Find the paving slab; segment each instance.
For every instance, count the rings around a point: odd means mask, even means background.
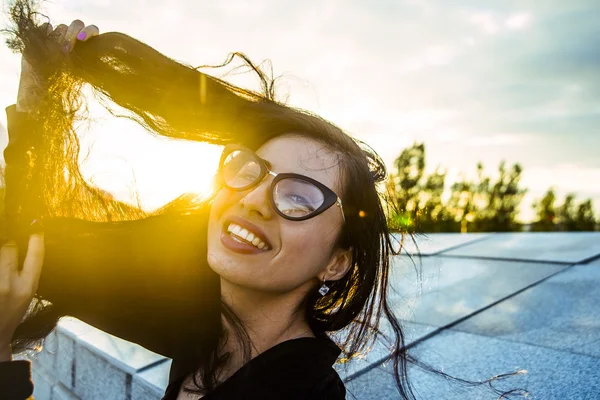
[[[480,257],[506,259],[571,263],[579,263],[600,255],[600,232],[549,232],[531,233],[521,232],[519,233],[497,233],[483,241],[471,243],[443,253],[443,255],[468,257]]]
[[[52,396],[52,388],[57,382],[56,378],[38,363],[34,361],[32,364],[32,380],[34,383],[34,390],[33,395],[36,400],[51,400]]]
[[[600,357],[600,261],[591,264],[574,266],[519,294],[454,327],[453,329],[520,342],[546,346],[557,349]]]
[[[390,280],[393,288],[390,294],[390,298],[398,317],[405,320],[437,326],[444,326],[492,304],[567,267],[566,265],[474,259],[448,258],[436,256],[410,260],[407,256],[394,258]]]
[[[489,238],[493,234],[485,233],[471,233],[467,234],[455,233],[436,233],[434,234],[417,234],[411,237],[405,234],[403,246],[403,251],[408,254],[415,255],[423,255],[425,256],[438,254],[438,253],[463,246],[467,244],[477,242]],[[401,238],[401,235],[395,235],[396,238]]]
[[[132,386],[132,398],[135,399],[139,398],[150,399],[161,399],[168,385],[168,379],[172,361],[168,359],[164,362],[153,366],[143,371],[138,373],[133,377]]]
[[[446,373],[459,378],[478,381],[482,381],[503,373],[511,373],[523,368],[528,373],[516,375],[494,382],[493,386],[500,391],[508,391],[514,389],[526,389],[530,392],[528,399],[547,400],[551,399],[596,400],[600,397],[600,362],[598,358],[478,335],[454,331],[446,331],[418,345],[412,353],[421,360]],[[418,399],[471,400],[497,400],[500,395],[491,391],[487,385],[468,387],[445,379],[422,370],[412,365],[407,372]],[[369,400],[400,399],[393,379],[391,365],[387,363],[345,384],[348,391],[347,399]],[[507,398],[526,398],[516,396]]]
[[[58,384],[53,387],[52,396],[52,400],[80,400],[81,398],[77,396],[70,391],[62,385]]]
[[[129,400],[128,395],[131,377],[124,370],[102,358],[97,355],[97,353],[83,346],[76,346],[75,359],[75,383],[73,389],[74,394],[86,400]]]
[[[342,379],[346,380],[368,369],[372,368],[373,365],[377,365],[389,357],[393,348],[393,344],[390,339],[393,338],[393,332],[388,321],[383,320],[380,329],[384,335],[378,338],[370,350],[363,355],[353,359],[347,362],[334,365],[334,367]],[[420,324],[407,321],[400,321],[405,338],[405,347],[437,329],[437,327],[425,324]]]

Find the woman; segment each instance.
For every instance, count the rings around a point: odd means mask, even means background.
[[[311,114],[290,108],[274,100],[273,84],[249,62],[265,86],[262,95],[236,87],[175,62],[130,37],[115,33],[99,35],[97,28],[75,20],[69,27],[40,25],[27,1],[17,1],[11,10],[16,26],[12,47],[24,53],[24,67],[17,106],[8,108],[10,142],[6,152],[6,209],[10,242],[3,247],[0,259],[1,298],[0,337],[0,388],[12,399],[24,399],[31,394],[27,362],[10,361],[10,355],[49,333],[60,316],[71,315],[107,331],[174,359],[165,399],[345,399],[345,387],[332,366],[342,352],[345,359],[352,358],[372,342],[380,317],[388,318],[395,334],[393,355],[396,381],[401,398],[415,398],[406,378],[406,355],[401,329],[387,302],[388,263],[393,250],[382,201],[375,185],[386,176],[381,158],[331,124]],[[131,112],[130,116],[154,134],[225,145],[220,165],[218,190],[208,199],[198,202],[183,198],[151,216],[113,200],[85,182],[78,171],[78,145],[73,128],[82,83],[87,83],[108,99]],[[31,236],[25,260],[17,261],[31,232],[43,230],[44,234]],[[25,320],[19,324],[36,289],[38,294]],[[335,343],[328,337],[344,330]],[[43,217],[43,225],[30,223]]]
[[[247,134],[237,147],[226,146],[220,168],[221,188],[210,202],[208,220],[203,220],[207,207],[202,205],[181,223],[164,214],[133,222],[89,226],[89,221],[45,220],[46,252],[38,293],[61,314],[74,315],[103,329],[174,358],[174,368],[165,398],[187,398],[187,388],[207,398],[345,399],[345,387],[332,367],[341,351],[324,333],[342,330],[367,309],[367,317],[378,307],[373,303],[378,285],[385,285],[387,258],[383,267],[379,265],[381,255],[389,250],[385,218],[374,184],[382,175],[380,161],[335,127],[318,118],[287,108],[264,97],[261,105],[237,97],[223,101],[219,113],[231,119],[232,112],[262,114],[261,134]],[[16,109],[9,112],[10,127],[11,143],[7,152],[7,190],[18,185],[11,175],[18,164],[17,140],[35,140],[35,121],[17,111],[32,111],[31,97],[21,96]],[[182,273],[187,274],[185,293],[186,308],[172,300],[148,300],[150,289],[160,289],[157,299],[181,292],[183,283],[170,283],[164,271],[173,274],[173,252],[200,262],[202,255],[219,278],[218,282],[199,264]],[[75,20],[70,27],[59,27],[49,35],[64,43],[73,58],[98,31]],[[29,294],[33,294],[43,252],[42,240],[36,236],[21,275],[31,273]],[[174,249],[171,242],[157,251],[156,243],[173,236],[178,224],[185,238],[194,238],[195,252]],[[191,327],[185,337],[167,337],[169,330],[196,323],[203,323],[202,333]],[[199,349],[196,360],[185,359],[193,336],[197,346],[213,348],[207,356]],[[226,85],[205,77],[207,104],[220,94],[209,85]],[[105,271],[113,267],[108,275],[121,281],[117,287],[105,279],[100,283],[92,271]],[[216,309],[220,314],[219,289],[225,307],[224,336],[220,331]],[[212,132],[236,130],[212,118]],[[27,207],[47,216],[49,201]],[[178,315],[186,320],[176,321],[177,309],[200,308],[193,321],[188,310]],[[160,253],[164,254],[156,270],[144,261]],[[138,306],[120,310],[119,304],[142,304],[148,310],[140,318]],[[207,223],[207,233],[198,228],[181,228],[192,218],[199,227]],[[160,232],[159,236],[141,238],[145,226]],[[24,311],[22,300],[9,327],[16,329],[15,322]],[[75,293],[88,284],[101,295]],[[127,269],[137,281],[133,282],[119,270]],[[361,324],[356,331],[363,337],[369,332]],[[49,174],[36,180],[41,188]],[[234,102],[256,109],[246,111]],[[149,326],[149,318],[163,327]],[[5,250],[7,260],[16,253]],[[37,153],[44,144],[35,144]],[[217,289],[208,283],[219,282]],[[25,76],[23,85],[32,80]],[[135,293],[125,293],[132,286]],[[202,238],[207,240],[203,251]]]

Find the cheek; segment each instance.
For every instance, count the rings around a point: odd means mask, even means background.
[[[210,211],[208,227],[209,238],[209,242],[216,232],[221,230],[220,221],[225,211],[235,204],[240,200],[241,196],[238,192],[233,192],[227,189],[223,188],[218,191],[218,192],[213,201]]]
[[[235,195],[226,189],[221,189],[216,196],[211,206],[208,225],[207,245],[209,265],[214,269],[223,259],[219,255],[219,244],[222,227],[221,224],[221,218],[223,214],[231,205],[235,204]]]
[[[306,224],[293,222],[282,229],[281,236],[283,246],[280,256],[275,267],[279,276],[284,280],[286,275],[290,279],[298,281],[305,281],[315,277],[321,270],[327,266],[336,234],[336,230],[329,226],[324,226],[321,224]],[[298,224],[298,226],[291,225]]]
[[[213,217],[219,218],[223,213],[229,207],[239,200],[235,193],[225,188],[221,188],[217,193],[212,204],[210,218],[212,222]]]

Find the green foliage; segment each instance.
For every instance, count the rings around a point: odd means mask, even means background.
[[[537,217],[537,221],[532,224],[532,231],[553,231],[556,223],[556,212],[555,205],[556,197],[553,189],[551,187],[547,192],[543,198],[538,202],[534,202],[534,208],[536,212]]]
[[[560,206],[555,206],[556,197],[553,189],[549,189],[545,196],[538,202],[534,204],[538,220],[532,224],[532,230],[537,231],[593,231],[598,228],[596,218],[594,214],[594,208],[592,200],[588,199],[576,205],[575,194],[568,194]]]
[[[519,231],[524,228],[517,220],[522,200],[527,191],[521,187],[522,167],[518,163],[508,167],[504,161],[498,166],[497,177],[493,178],[486,174],[482,163],[478,163],[476,178],[471,181],[464,176],[447,188],[446,183],[446,172],[439,167],[432,173],[426,176],[426,150],[423,143],[417,143],[403,151],[394,162],[395,172],[391,174],[387,182],[387,193],[392,211],[389,216],[390,224],[392,228],[407,232],[500,232]],[[527,228],[536,231],[569,231],[594,230],[597,226],[592,201],[588,199],[582,203],[576,204],[574,195],[568,195],[561,206],[555,206],[556,196],[553,189],[549,189],[545,196],[534,204],[537,220]]]

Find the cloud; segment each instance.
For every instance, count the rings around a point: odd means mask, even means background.
[[[514,30],[519,30],[528,28],[531,23],[531,15],[525,11],[520,13],[512,14],[507,18],[505,22],[505,26],[509,29]]]

